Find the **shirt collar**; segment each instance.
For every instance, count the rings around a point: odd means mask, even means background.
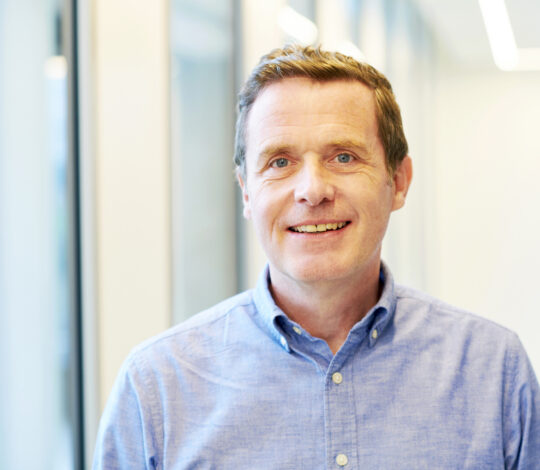
[[[287,318],[284,312],[276,305],[269,288],[269,267],[267,263],[260,275],[255,289],[253,297],[256,308],[265,330],[270,333],[273,339],[277,342],[288,352],[290,352],[290,347],[286,338],[275,324],[278,317],[283,317]]]
[[[369,333],[369,346],[373,347],[390,323],[394,315],[396,304],[396,300],[393,277],[389,269],[385,263],[381,261],[380,276],[380,280],[383,285],[382,293],[376,305],[367,313],[365,317],[352,328],[351,332],[357,331],[366,328]],[[270,292],[269,285],[269,267],[267,264],[260,275],[255,290],[254,288],[253,298],[259,317],[265,330],[271,335],[274,340],[284,348],[287,352],[291,351],[287,339],[280,329],[277,325],[278,318],[282,318],[286,321],[290,321],[287,316],[276,304]]]

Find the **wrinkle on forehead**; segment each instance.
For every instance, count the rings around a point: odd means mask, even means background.
[[[311,150],[322,151],[326,148],[342,146],[346,148],[352,143],[365,154],[378,152],[378,147],[384,151],[379,137],[374,93],[369,87],[357,81],[338,80],[327,82],[319,82],[304,78],[289,78],[270,85],[263,89],[253,104],[246,121],[246,168],[252,165],[259,166],[259,162],[271,153],[275,153],[280,149],[294,148],[297,154]]]
[[[377,124],[374,93],[365,85],[357,81],[346,81],[316,82],[312,80],[303,78],[291,78],[273,84],[263,89],[253,104],[247,120],[247,132],[249,136],[253,122],[281,127],[296,126],[308,126],[333,123],[345,125],[370,124],[373,130],[377,130]],[[323,95],[331,100],[323,100],[317,99]],[[333,108],[334,101],[339,109]],[[350,93],[342,93],[346,88]],[[293,115],[293,120],[289,115]]]

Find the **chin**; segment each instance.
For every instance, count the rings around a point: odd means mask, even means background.
[[[350,276],[353,270],[349,267],[323,263],[323,265],[317,264],[313,262],[307,262],[300,265],[291,266],[281,271],[286,275],[296,281],[308,283],[324,281],[332,281],[346,278]]]

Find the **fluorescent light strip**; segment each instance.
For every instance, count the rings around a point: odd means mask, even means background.
[[[289,6],[285,6],[280,9],[278,17],[278,24],[285,33],[299,41],[301,43],[307,45],[312,44],[317,40],[318,34],[317,26],[310,20]]]
[[[347,55],[352,57],[360,62],[365,62],[366,58],[364,54],[355,44],[347,40],[343,40],[345,41],[341,41],[335,49],[343,54]]]
[[[504,0],[478,0],[482,14],[495,64],[502,70],[506,71],[515,70],[540,70],[540,48],[518,48],[515,39],[505,2]]]
[[[512,70],[517,66],[518,60],[518,54],[517,47],[504,0],[479,0],[479,3],[483,17],[493,57],[496,65],[503,70]]]

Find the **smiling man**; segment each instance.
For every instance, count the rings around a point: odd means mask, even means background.
[[[381,262],[381,245],[391,212],[403,207],[413,172],[398,108],[388,80],[372,67],[337,53],[293,46],[263,56],[240,93],[235,162],[244,203],[244,214],[252,223],[269,260],[256,288],[233,297],[137,347],[124,364],[102,419],[93,468],[262,469],[522,469],[540,468],[539,386],[519,339],[508,330],[408,288],[395,285],[388,267]]]
[[[393,168],[387,168],[384,148],[379,137],[374,93],[365,83],[350,79],[319,81],[304,77],[294,77],[267,85],[252,105],[246,124],[245,161],[239,180],[243,193],[246,217],[253,220],[256,232],[269,260],[270,289],[278,306],[313,335],[326,341],[333,353],[337,352],[351,329],[378,301],[381,244],[391,211],[403,206],[412,174],[410,157],[403,154]]]

